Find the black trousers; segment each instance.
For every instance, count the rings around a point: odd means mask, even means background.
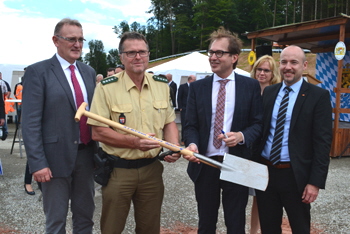
[[[292,168],[284,169],[277,169],[269,166],[269,183],[265,192],[256,190],[257,201],[262,234],[281,234],[282,232],[281,228],[283,212],[283,207],[288,215],[288,219],[293,233],[302,234],[310,234],[310,210],[311,206],[302,202],[302,193],[298,190],[294,175]]]
[[[185,136],[184,133],[184,129],[186,122],[185,116],[186,114],[186,109],[182,109],[181,113],[180,111],[181,125],[181,141],[183,142],[185,141],[184,136]]]
[[[220,170],[207,165],[203,164],[199,177],[195,183],[195,192],[197,203],[199,219],[198,234],[216,234],[216,227],[218,216],[218,211],[220,206],[221,198],[222,196],[222,200],[225,222],[227,229],[227,234],[245,234],[245,210],[248,199],[248,188],[246,187],[229,182],[220,180]]]

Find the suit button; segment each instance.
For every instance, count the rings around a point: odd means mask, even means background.
[[[78,144],[78,141],[74,141],[74,144]]]

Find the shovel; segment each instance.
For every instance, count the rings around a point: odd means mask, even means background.
[[[138,137],[146,139],[153,140],[157,142],[162,146],[173,151],[179,151],[185,155],[192,155],[198,158],[200,162],[201,162],[221,170],[220,179],[245,186],[260,190],[265,191],[268,183],[268,171],[266,166],[246,159],[229,154],[225,153],[223,164],[210,158],[178,146],[146,134],[139,131],[118,123],[93,113],[86,111],[87,103],[83,102],[78,109],[75,116],[75,120],[78,122],[82,115],[113,127]]]

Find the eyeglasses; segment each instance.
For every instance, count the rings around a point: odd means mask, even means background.
[[[145,57],[149,56],[150,52],[145,50],[140,50],[142,51],[130,51],[120,52],[122,53],[120,54],[125,53],[127,57],[131,58],[135,58],[138,53],[140,57]]]
[[[225,53],[231,53],[227,51],[218,50],[218,51],[209,50],[207,53],[209,57],[211,57],[215,54],[217,58],[221,58]]]
[[[263,70],[264,72],[265,73],[269,73],[272,71],[270,70],[261,68],[257,68],[256,70],[261,73]]]
[[[69,38],[58,35],[55,36],[62,39],[63,39],[71,43],[75,43],[78,42],[82,44],[83,43],[85,43],[83,42],[87,40],[83,38],[79,38],[71,37]]]

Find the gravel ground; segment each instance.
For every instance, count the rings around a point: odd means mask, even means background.
[[[10,134],[6,141],[0,141],[0,158],[2,163],[4,175],[0,176],[0,233],[18,233],[22,234],[37,233],[44,233],[45,220],[42,209],[42,204],[40,200],[40,192],[37,187],[36,182],[33,186],[36,192],[36,196],[30,196],[25,193],[23,186],[23,179],[26,162],[25,153],[21,159],[19,152],[19,143],[15,144],[13,154],[10,154],[14,132],[14,124],[10,124]],[[312,233],[350,233],[350,184],[349,179],[350,157],[344,157],[339,159],[331,159],[330,169],[326,189],[321,191],[317,201],[312,204],[312,223],[313,229]],[[186,172],[187,160],[181,159],[173,164],[164,163],[165,167],[163,177],[166,190],[163,204],[161,221],[162,233],[196,233],[197,219],[196,205],[194,194],[193,184],[188,177]],[[96,208],[94,218],[95,222],[94,233],[99,234],[99,222],[101,210],[101,195],[97,189],[95,198]],[[124,233],[134,233],[134,224],[132,210],[131,209],[126,227]],[[225,229],[222,212],[220,212],[218,227],[218,233],[225,233]],[[248,229],[251,201],[250,197],[247,209],[247,234]],[[68,218],[67,227],[67,233],[71,233],[71,222]],[[291,233],[284,230],[283,233]]]

